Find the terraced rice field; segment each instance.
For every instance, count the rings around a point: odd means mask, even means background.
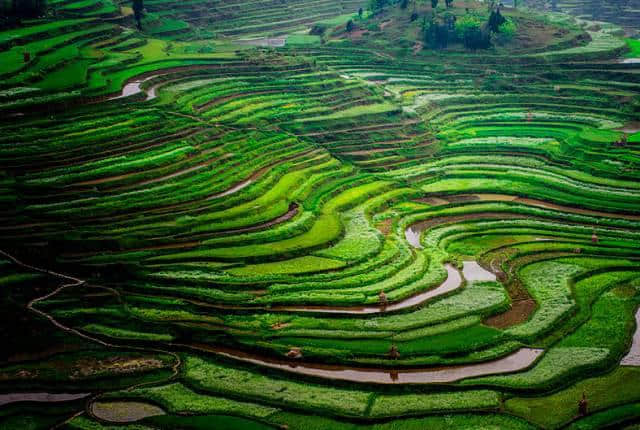
[[[629,34],[638,36],[638,21],[640,18],[640,3],[636,0],[631,0],[619,2],[609,2],[597,0],[573,0],[565,1],[563,0],[543,1],[534,0],[529,3],[544,10],[551,10],[555,12],[561,11],[570,13],[575,16],[591,20],[611,22],[621,26]]]
[[[513,17],[557,32],[558,37],[514,49],[432,51],[393,41],[397,6],[367,20],[370,29],[353,35],[341,34],[346,21],[356,18],[360,1],[269,1],[239,2],[147,0],[143,33],[135,30],[129,6],[108,0],[51,0],[57,18],[36,19],[0,33],[0,270],[3,348],[0,358],[0,429],[435,429],[636,428],[640,421],[640,147],[640,64],[629,60],[637,41],[622,38],[619,27],[562,16],[506,9]],[[322,37],[300,33],[319,22],[335,33]],[[459,1],[453,12],[486,6]],[[587,414],[577,413],[583,392],[588,402]],[[283,40],[256,47],[255,38]]]

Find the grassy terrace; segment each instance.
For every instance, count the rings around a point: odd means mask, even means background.
[[[225,428],[392,429],[622,427],[639,423],[638,361],[631,355],[640,299],[640,157],[637,144],[640,83],[637,63],[619,61],[638,47],[619,37],[615,26],[506,8],[523,33],[513,43],[474,53],[456,45],[438,52],[414,43],[421,19],[410,22],[413,7],[390,6],[379,15],[357,18],[358,1],[219,2],[147,0],[142,32],[135,29],[129,5],[108,0],[51,0],[58,19],[40,18],[0,34],[0,281],[5,345],[0,368],[1,393],[91,393],[59,402],[0,402],[0,428],[138,429],[209,428],[213,421]],[[285,47],[263,48],[247,45],[246,38],[286,37]],[[460,1],[450,13],[486,13],[486,5]],[[378,383],[349,380],[339,370],[378,376]],[[576,417],[576,407],[584,391],[590,404],[587,416]],[[421,18],[432,11],[422,1],[414,8]],[[343,29],[350,18],[358,28],[348,35]],[[315,24],[325,29],[322,36],[307,34]],[[528,361],[512,358],[533,352]]]
[[[258,36],[274,36],[286,34],[292,31],[303,29],[315,22],[334,18],[340,16],[354,14],[363,3],[357,0],[328,1],[324,0],[279,2],[275,1],[239,1],[223,2],[212,0],[197,0],[186,2],[171,0],[151,0],[145,3],[150,15],[147,19],[154,28],[154,33],[171,33],[182,32],[181,37],[194,37],[184,30],[189,27],[197,29],[199,37],[210,35],[215,36],[252,38]],[[159,31],[155,26],[155,21],[160,21],[159,26],[165,25]]]

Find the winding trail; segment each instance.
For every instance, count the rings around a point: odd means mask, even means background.
[[[74,328],[65,325],[58,321],[51,315],[36,308],[35,305],[56,295],[66,289],[86,285],[86,281],[81,279],[42,268],[37,267],[23,262],[4,250],[0,250],[0,255],[8,259],[17,265],[26,269],[44,274],[70,282],[66,282],[46,295],[31,300],[27,305],[27,309],[48,320],[56,327],[65,332],[82,338],[105,347],[115,349],[135,350],[135,351],[160,353],[172,356],[175,360],[172,366],[172,374],[167,378],[166,382],[171,381],[179,376],[180,368],[182,361],[179,355],[175,352],[156,348],[149,348],[126,345],[120,345],[107,342],[95,337],[85,334]],[[135,384],[125,389],[130,391],[143,386],[158,383],[158,381],[148,381]],[[119,292],[113,288],[101,286],[94,287],[105,289],[116,295],[120,301],[121,299]],[[90,403],[96,400],[101,395],[93,395],[89,401]],[[6,395],[24,396],[24,393],[11,393]],[[64,425],[68,420],[54,427],[55,428]],[[92,394],[83,393],[83,397],[87,397]],[[82,414],[82,412],[78,412],[74,417]],[[56,394],[49,394],[56,397]],[[62,396],[68,394],[59,394]]]
[[[35,305],[40,302],[48,299],[58,294],[66,289],[83,285],[86,283],[84,280],[70,276],[51,271],[47,269],[40,268],[24,263],[1,249],[0,254],[20,266],[29,270],[38,272],[64,280],[69,282],[64,283],[57,288],[41,297],[35,298],[28,302],[27,307],[28,310],[50,321],[56,327],[66,332],[107,347],[112,346],[106,342],[83,333],[73,328],[64,325],[58,321],[49,314],[36,308]]]

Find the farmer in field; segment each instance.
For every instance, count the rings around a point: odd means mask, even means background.
[[[399,374],[398,370],[392,370],[389,372],[390,378],[391,380],[395,382],[399,380]]]
[[[389,358],[394,359],[394,360],[399,358],[400,356],[397,346],[394,344],[393,344],[390,349],[388,353]]]
[[[587,415],[588,411],[588,403],[587,401],[585,392],[584,393],[583,391],[582,398],[579,402],[578,407],[578,411],[580,416],[584,416]]]
[[[302,358],[302,352],[300,348],[296,347],[292,347],[287,353],[286,356],[291,359],[298,359]]]
[[[385,291],[380,291],[379,296],[379,303],[382,307],[386,307],[388,304],[388,300],[387,295],[383,292]]]

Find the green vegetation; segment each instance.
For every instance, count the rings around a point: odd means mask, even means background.
[[[1,299],[0,428],[142,429],[376,429],[446,429],[621,428],[639,419],[637,330],[640,293],[640,160],[638,151],[640,111],[639,45],[612,23],[587,21],[568,1],[558,3],[581,17],[473,1],[372,0],[174,1],[51,0],[28,14],[0,2],[11,18],[0,21],[0,287]],[[587,413],[576,414],[584,392]]]

